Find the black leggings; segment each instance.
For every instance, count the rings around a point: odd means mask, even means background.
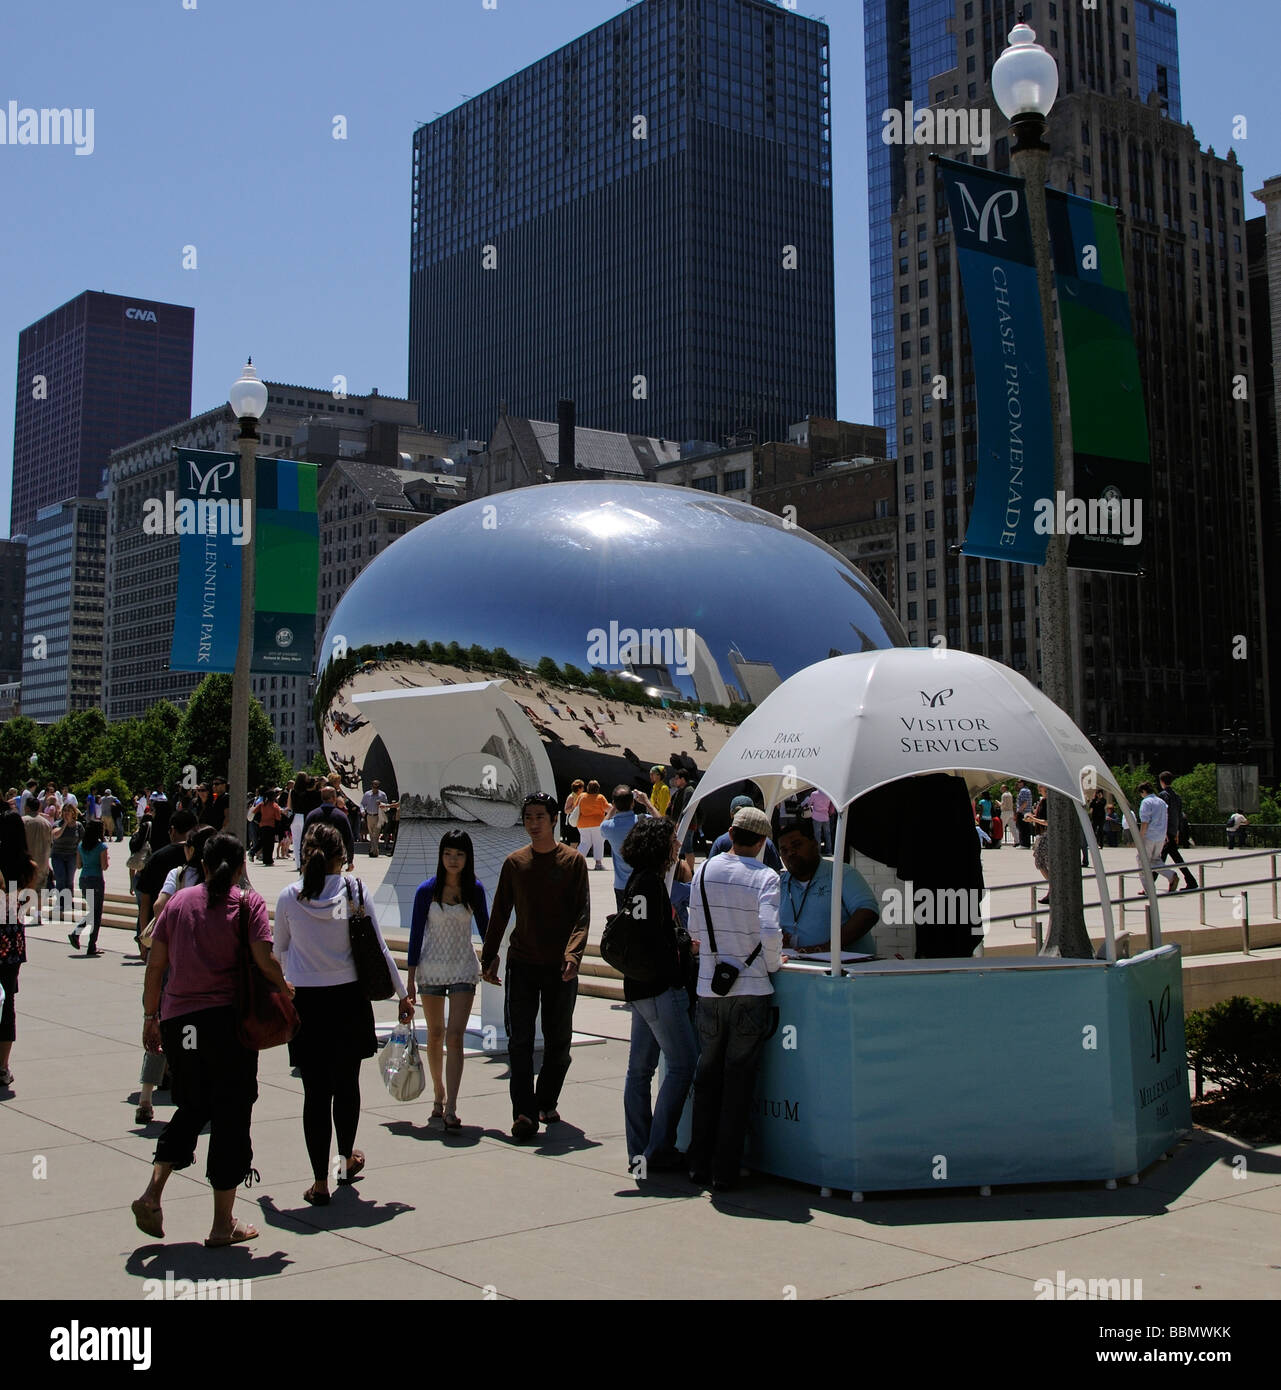
[[[329,1163],[331,1138],[336,1130],[338,1154],[345,1159],[351,1158],[360,1116],[360,1059],[301,1066],[300,1070],[304,1089],[303,1128],[314,1179],[327,1182],[330,1178]]]

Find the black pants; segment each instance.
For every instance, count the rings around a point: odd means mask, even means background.
[[[162,1043],[172,1076],[172,1097],[178,1109],[158,1140],[154,1161],[180,1169],[193,1165],[197,1138],[206,1125],[211,1129],[206,1175],[214,1190],[234,1189],[244,1180],[253,1162],[250,1128],[253,1106],[257,1098],[258,1052],[244,1047],[237,1036],[235,1010],[229,1006],[196,1011],[161,1023]]]
[[[509,1034],[510,1092],[514,1119],[522,1115],[535,1121],[539,1111],[556,1110],[562,1085],[570,1065],[573,1016],[578,990],[577,976],[566,983],[561,977],[561,965],[532,965],[508,960],[506,964],[506,1012]],[[543,1034],[543,1060],[535,1088],[533,1064],[535,1028],[540,1008]]]
[[[359,1121],[361,1099],[359,1079],[361,1059],[304,1065],[300,1069],[304,1090],[303,1126],[305,1139],[314,1179],[327,1181],[331,1175],[328,1170],[331,1140],[336,1130],[338,1154],[345,1159],[351,1158]]]
[[[1197,887],[1196,879],[1187,867],[1175,839],[1167,838],[1160,856],[1157,862],[1162,863],[1166,862],[1167,858],[1173,863],[1182,867],[1187,887]]]
[[[771,1020],[772,995],[745,995],[720,997],[699,996],[696,1025],[701,1049],[695,1078],[691,1141],[688,1153],[690,1171],[710,1174],[714,1180],[733,1184],[738,1179],[750,1103]]]
[[[261,851],[263,866],[270,866],[273,862],[273,854],[277,838],[277,831],[275,827],[260,827],[258,829],[258,846]]]
[[[1032,827],[1025,817],[1016,813],[1016,825],[1018,833],[1018,841],[1021,847],[1030,848],[1032,837]]]

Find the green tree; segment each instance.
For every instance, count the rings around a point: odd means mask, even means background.
[[[1196,765],[1190,772],[1173,780],[1173,788],[1182,800],[1184,813],[1192,824],[1219,824],[1225,817],[1219,813],[1217,802],[1217,781],[1215,765],[1210,763],[1202,763]]]
[[[216,775],[229,775],[232,678],[229,674],[213,674],[206,677],[192,694],[175,731],[166,783],[182,782],[184,765],[193,764],[201,781]],[[288,763],[275,741],[272,726],[259,701],[251,698],[249,710],[248,752],[248,787],[254,788],[264,783],[283,784],[290,774]]]
[[[119,799],[127,814],[132,814],[133,788],[119,767],[113,766],[95,767],[83,780],[72,784],[72,790],[80,802],[82,807],[86,804],[88,795],[91,791],[100,796],[103,791],[110,787],[114,796]]]
[[[536,671],[540,678],[547,682],[562,683],[562,678],[560,670],[556,662],[549,656],[543,656],[537,663]]]
[[[23,786],[31,775],[31,756],[39,754],[42,738],[40,726],[27,716],[17,716],[0,725],[0,779],[4,789]]]
[[[40,745],[40,765],[45,778],[54,780],[59,786],[83,780],[93,768],[99,747],[108,731],[107,719],[100,709],[73,712],[46,728]]]
[[[588,686],[589,678],[586,672],[571,663],[566,663],[562,668],[564,680],[572,686]]]

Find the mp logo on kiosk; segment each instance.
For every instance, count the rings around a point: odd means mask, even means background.
[[[953,688],[937,691],[933,696],[924,691],[920,692],[923,705],[930,708],[936,708],[945,703],[946,699],[954,694]]]
[[[1166,1038],[1166,1026],[1171,1010],[1171,997],[1170,986],[1167,984],[1160,998],[1159,1006],[1155,1007],[1152,1000],[1148,1001],[1152,1046],[1153,1050],[1151,1056],[1152,1060],[1159,1063],[1164,1052],[1168,1050],[1168,1044]]]

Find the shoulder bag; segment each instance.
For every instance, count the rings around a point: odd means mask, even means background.
[[[636,916],[631,905],[639,898],[646,903],[646,898],[639,893],[634,897],[628,897],[626,907],[608,917],[599,947],[601,958],[626,978],[638,984],[653,984],[672,977],[678,961],[663,958],[661,933],[663,925],[651,923],[646,915]]]
[[[742,970],[749,967],[761,953],[763,943],[759,942],[747,958],[742,967],[719,958],[705,886],[705,866],[700,878],[700,889],[711,951],[716,960],[710,983],[710,987],[713,993],[719,996],[728,995]]]
[[[242,1045],[251,1050],[259,1051],[285,1044],[292,1040],[299,1028],[299,1017],[288,993],[277,990],[268,980],[253,960],[248,933],[248,908],[242,892],[238,907],[240,950],[236,997],[237,1031]]]
[[[394,996],[395,990],[390,971],[372,920],[363,905],[363,884],[357,879],[359,902],[353,904],[350,880],[343,876],[348,906],[348,917],[350,948],[357,973],[357,980],[366,998],[372,1001],[386,1000]]]

